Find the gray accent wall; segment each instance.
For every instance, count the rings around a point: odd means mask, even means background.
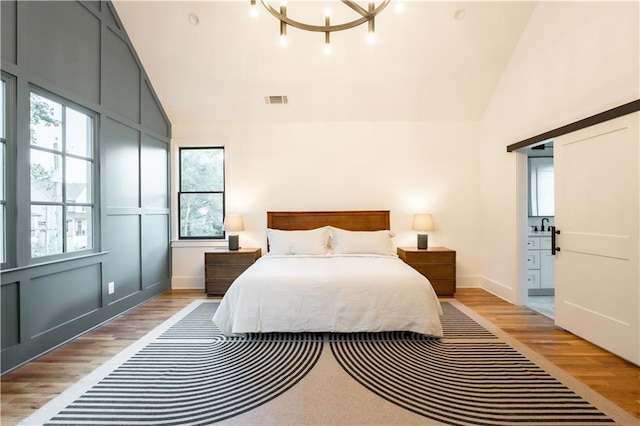
[[[10,107],[14,115],[12,137],[7,142],[7,171],[16,170],[15,175],[7,177],[12,223],[7,223],[9,262],[1,273],[1,365],[3,374],[24,363],[159,294],[170,289],[169,152],[171,125],[112,4],[107,1],[1,1],[1,47],[2,71],[12,77],[13,92]],[[94,249],[41,262],[30,258],[30,216],[19,212],[29,212],[29,93],[32,86],[96,112]],[[108,294],[108,282],[115,282],[115,293]]]

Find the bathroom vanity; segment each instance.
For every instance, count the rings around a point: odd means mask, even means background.
[[[555,285],[555,259],[551,251],[551,234],[547,231],[542,232],[533,232],[529,233],[527,243],[527,273],[528,295],[554,295]]]

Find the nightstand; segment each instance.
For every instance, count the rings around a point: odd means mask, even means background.
[[[261,256],[261,248],[242,248],[238,250],[223,250],[219,251],[205,252],[204,256],[205,266],[205,292],[209,295],[224,295],[234,280]]]
[[[430,247],[426,249],[419,249],[411,247],[397,247],[397,253],[402,260],[429,279],[438,296],[454,296],[456,289],[456,251],[443,247]]]

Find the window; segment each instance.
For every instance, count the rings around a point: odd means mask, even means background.
[[[179,238],[184,239],[209,238],[216,239],[224,238],[223,222],[224,218],[224,147],[209,147],[207,148],[180,148],[179,153],[180,172],[179,207]]]
[[[6,148],[8,113],[7,83],[3,76],[1,81],[0,92],[0,163],[2,167],[0,174],[0,230],[2,233],[2,241],[0,241],[0,263],[6,263],[6,212],[7,208],[6,201],[6,190],[5,186],[6,178]]]
[[[94,199],[93,195],[94,169],[93,149],[94,141],[94,123],[93,114],[66,103],[32,92],[30,96],[31,113],[30,117],[31,133],[30,163],[31,167],[31,254],[33,258],[89,249],[93,248],[93,229]]]

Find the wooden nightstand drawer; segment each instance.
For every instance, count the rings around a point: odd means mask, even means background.
[[[406,256],[403,260],[410,264],[450,264],[455,262],[455,252],[449,251],[450,252],[440,251],[428,251],[431,249],[425,249],[427,250],[405,252]]]
[[[450,264],[451,265],[433,265],[415,264],[410,265],[423,275],[427,277],[431,280],[440,279],[444,279],[451,280],[455,275],[455,266]]]
[[[227,250],[212,252],[207,252],[204,257],[205,263],[204,267],[205,277],[205,292],[209,295],[224,295],[234,280],[258,259],[261,255],[261,249],[257,248],[245,248],[232,251]]]
[[[456,280],[433,280],[429,279],[432,285],[438,296],[452,296],[455,294],[456,286]]]
[[[231,252],[209,253],[205,253],[205,264],[226,265],[250,265],[256,261],[261,255],[257,255],[257,257],[255,252],[237,252]]]
[[[207,279],[205,281],[206,290],[207,294],[212,294],[221,295],[225,294],[228,289],[233,281],[231,280]]]
[[[245,271],[250,264],[217,264],[213,265],[206,265],[205,277],[208,279],[212,278],[217,279],[233,280],[238,277],[241,273]]]
[[[433,247],[426,249],[420,249],[408,247],[398,247],[397,252],[400,258],[409,265],[426,277],[431,283],[438,296],[454,296],[456,288],[456,251],[442,247]]]

